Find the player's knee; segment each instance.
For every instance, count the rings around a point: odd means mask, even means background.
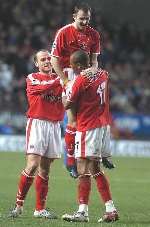
[[[100,172],[96,172],[90,176],[94,177],[92,178],[97,178],[99,176],[104,176],[104,172],[102,171],[98,171]]]
[[[35,161],[36,162],[33,161],[28,163],[27,164],[25,170],[27,173],[27,174],[31,175],[35,175],[36,172],[39,166],[39,163]]]
[[[68,125],[74,128],[76,128],[76,121],[73,120],[75,119],[69,118],[68,119]]]
[[[77,170],[79,175],[84,175],[89,174],[88,160],[87,159],[79,158],[77,160]]]
[[[38,173],[42,178],[47,179],[49,178],[49,169],[39,169]]]
[[[85,168],[80,166],[80,168],[78,165],[77,170],[79,175],[82,176],[86,176],[90,175],[90,172],[85,169]]]
[[[79,179],[84,178],[90,178],[91,176],[91,174],[90,173],[80,174],[78,172],[78,177]]]
[[[90,172],[92,176],[100,172],[100,173],[104,172],[101,170],[100,163],[100,162],[97,158],[96,160],[93,160],[91,161],[89,166]]]
[[[37,170],[38,166],[34,165],[30,166],[26,166],[25,171],[28,175],[35,175],[35,174]]]

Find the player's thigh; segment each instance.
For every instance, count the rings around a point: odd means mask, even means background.
[[[77,158],[77,170],[79,175],[84,175],[89,173],[89,160],[85,158]]]
[[[56,159],[61,157],[62,150],[62,146],[61,131],[60,123],[58,122],[52,122],[49,129],[49,141],[46,154],[44,156],[52,159]]]
[[[37,154],[41,156],[43,156],[47,146],[46,142],[48,139],[48,135],[47,131],[48,127],[48,121],[41,120],[37,119],[30,119],[32,118],[28,119],[26,129],[26,150],[27,154]]]
[[[94,159],[96,160],[92,159],[94,160],[90,160],[89,165],[89,170],[92,176],[93,175],[94,175],[102,171],[101,166],[100,159]]]
[[[26,157],[26,164],[25,171],[29,174],[34,174],[38,168],[41,160],[41,157],[39,155],[33,154],[28,154]]]

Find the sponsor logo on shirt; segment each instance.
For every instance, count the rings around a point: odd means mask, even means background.
[[[52,94],[44,94],[46,95],[42,95],[42,98],[47,101],[54,102],[61,102],[62,100],[61,96],[56,96]]]

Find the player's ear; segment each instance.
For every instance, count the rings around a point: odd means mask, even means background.
[[[73,17],[74,22],[76,18],[76,14],[74,12]]]
[[[36,61],[34,61],[35,66],[38,67],[38,62]]]
[[[83,68],[83,66],[79,63],[77,63],[77,68],[78,70],[82,70]]]

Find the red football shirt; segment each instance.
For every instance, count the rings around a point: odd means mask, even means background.
[[[43,120],[56,121],[60,121],[63,119],[64,115],[64,108],[62,102],[62,87],[60,84],[60,79],[58,78],[56,74],[47,75],[39,73],[33,73],[28,75],[26,80],[27,84],[27,90],[26,88],[29,107],[29,108],[27,112],[27,117],[39,119]]]
[[[100,37],[98,32],[94,29],[89,26],[86,27],[84,31],[79,31],[72,25],[74,24],[68,24],[57,31],[54,42],[52,48],[51,54],[52,56],[59,57],[61,65],[64,68],[70,67],[70,55],[74,52],[80,49],[88,53],[89,55],[93,53],[98,54],[100,53]]]
[[[69,95],[67,98],[67,100],[70,104],[75,106],[77,113],[77,130],[80,131],[84,131],[104,126],[109,125],[111,121],[111,118],[109,110],[109,99],[108,78],[108,74],[106,71],[99,69],[92,80],[90,80],[85,77],[80,75],[76,77],[76,78]]]

